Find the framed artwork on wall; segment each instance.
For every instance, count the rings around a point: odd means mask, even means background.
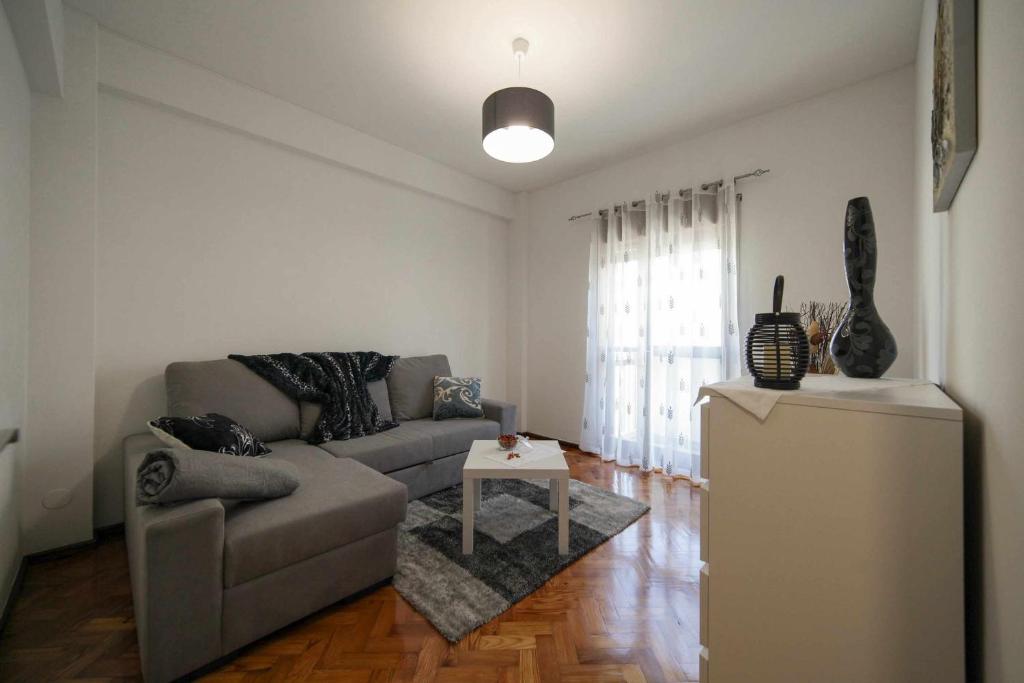
[[[931,135],[933,170],[933,212],[948,211],[977,149],[976,44],[976,0],[938,0],[938,10],[934,36],[933,71],[933,106],[931,122]]]

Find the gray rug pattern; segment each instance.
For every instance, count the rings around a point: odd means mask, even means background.
[[[561,557],[557,551],[557,514],[548,509],[549,495],[548,480],[503,480],[483,480],[481,509],[476,514],[474,526],[474,554],[462,555],[462,488],[460,484],[409,503],[406,521],[399,527],[398,565],[394,580],[394,588],[450,641],[456,642],[477,627],[483,625],[537,589],[558,572],[630,525],[649,510],[648,504],[574,480],[570,481],[570,554]]]

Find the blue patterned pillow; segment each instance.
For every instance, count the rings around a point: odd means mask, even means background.
[[[435,376],[433,382],[433,420],[441,420],[452,418],[475,418],[484,417],[481,405],[481,378],[467,378]]]

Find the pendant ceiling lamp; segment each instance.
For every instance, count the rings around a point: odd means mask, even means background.
[[[483,102],[482,115],[483,148],[488,155],[501,161],[512,163],[526,163],[539,160],[550,154],[554,147],[554,104],[548,96],[537,90],[525,87],[508,87],[493,93]],[[522,38],[517,38],[513,43],[513,51],[520,73],[522,61],[528,51],[529,42]]]

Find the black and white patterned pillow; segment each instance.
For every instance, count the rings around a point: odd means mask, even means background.
[[[239,456],[262,456],[272,452],[268,447],[247,429],[228,417],[215,413],[209,413],[202,416],[182,417],[161,417],[147,423],[151,432],[166,445],[173,447],[216,452]]]
[[[433,420],[441,420],[452,418],[473,418],[484,417],[481,405],[481,378],[467,378],[435,376],[433,382]]]

